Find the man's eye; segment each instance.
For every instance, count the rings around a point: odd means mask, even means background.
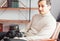
[[[44,7],[43,5],[42,7]]]
[[[40,7],[40,6],[41,5],[37,6]]]

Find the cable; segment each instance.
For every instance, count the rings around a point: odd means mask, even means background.
[[[0,17],[5,11],[9,8],[7,8],[3,10],[1,14],[0,12]]]
[[[31,0],[29,2],[29,20],[30,22],[31,11]]]

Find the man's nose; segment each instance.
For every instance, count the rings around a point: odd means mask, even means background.
[[[39,7],[39,10],[42,10],[42,7]]]

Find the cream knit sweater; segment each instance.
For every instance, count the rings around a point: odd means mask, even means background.
[[[56,21],[53,16],[52,16],[50,12],[44,15],[38,14],[37,14],[33,16],[32,20],[28,25],[23,31],[25,31],[27,37],[23,37],[28,40],[43,39],[47,39],[51,37],[54,32],[54,31],[56,27]]]

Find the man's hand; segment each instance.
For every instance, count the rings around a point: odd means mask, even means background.
[[[24,37],[19,38],[21,39],[28,40]]]
[[[28,41],[25,37],[16,37],[13,39],[22,39]]]

